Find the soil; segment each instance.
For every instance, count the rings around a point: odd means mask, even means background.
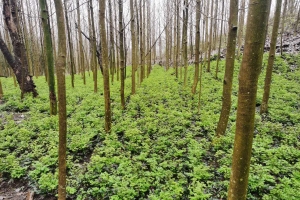
[[[56,198],[54,197],[44,196],[36,194],[34,192],[30,186],[26,182],[18,180],[12,181],[8,181],[1,178],[0,179],[0,200],[55,200]]]

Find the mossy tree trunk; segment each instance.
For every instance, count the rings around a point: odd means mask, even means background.
[[[65,21],[63,5],[61,0],[54,0],[55,5],[57,22],[58,36],[58,54],[56,62],[57,80],[58,97],[59,119],[59,160],[58,158],[59,166],[59,171],[58,194],[58,200],[66,200],[66,142],[67,128],[66,105],[66,89],[65,82],[66,60],[66,55],[67,53],[66,44]]]
[[[50,105],[50,114],[52,115],[56,115],[57,113],[57,102],[55,88],[55,82],[54,67],[53,48],[52,44],[51,33],[49,17],[48,8],[46,0],[39,0],[40,5],[40,9],[42,20],[43,33],[44,37],[44,42],[46,49],[47,60],[48,76],[49,95]]]
[[[263,98],[260,110],[260,114],[266,113],[268,109],[268,103],[270,92],[271,81],[272,75],[273,66],[274,62],[276,49],[276,45],[278,33],[278,29],[279,27],[281,10],[282,0],[277,0],[276,7],[276,9],[274,17],[274,21],[271,39],[269,55],[268,59],[268,63],[266,73]]]
[[[10,53],[7,46],[2,38],[0,38],[0,47],[3,54],[8,63],[12,69],[15,75],[21,90],[21,97],[22,99],[25,93],[32,93],[35,98],[38,94],[35,88],[36,87],[32,79],[32,77],[29,73],[27,58],[24,44],[23,43],[21,35],[21,30],[19,30],[18,9],[16,0],[3,0],[3,8],[4,20],[7,28],[9,32],[12,43],[13,48],[14,56]]]
[[[232,83],[233,78],[234,66],[235,58],[236,42],[237,34],[238,26],[237,28],[238,20],[238,0],[230,0],[230,13],[228,25],[229,25],[229,30],[227,42],[227,49],[226,58],[225,71],[223,83],[222,107],[222,108],[217,128],[216,133],[217,137],[218,136],[224,135],[227,127],[230,112],[231,108]]]
[[[264,46],[271,0],[250,0],[247,22],[244,53],[241,68],[239,74],[239,80],[238,103],[236,125],[235,138],[233,152],[231,174],[230,183],[228,191],[228,200],[242,200],[246,199],[251,155],[253,138],[256,101],[257,86],[259,74],[261,70]]]
[[[106,34],[105,13],[106,4],[106,0],[99,0],[100,11],[99,16],[101,42],[102,50],[103,70],[104,91],[105,111],[105,128],[106,132],[110,132],[111,128],[111,113],[110,98],[110,94],[109,75],[109,68],[108,70],[109,65],[108,50]]]

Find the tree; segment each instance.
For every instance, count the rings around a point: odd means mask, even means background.
[[[213,32],[212,34],[213,28],[213,16],[214,4],[213,0],[211,0],[211,11],[210,16],[211,14],[210,27],[209,36],[208,51],[208,56],[207,60],[208,58],[207,72],[210,72],[210,60],[211,54],[212,42],[212,38]]]
[[[94,89],[95,94],[98,90],[97,78],[98,74],[97,63],[97,53],[96,38],[94,17],[93,2],[94,1],[90,0],[89,1],[91,19],[92,35],[92,55],[93,69],[93,73]],[[99,55],[99,59],[101,59],[100,57]]]
[[[124,59],[124,36],[123,19],[123,1],[121,0],[119,0],[118,5],[119,3],[119,31],[120,37],[119,35],[120,45],[120,69],[121,87],[120,91],[121,101],[121,105],[122,109],[125,109],[125,97],[124,93],[125,79],[125,75],[124,70],[125,66]]]
[[[136,36],[135,21],[135,17],[133,4],[133,0],[130,0],[130,12],[131,22],[130,26],[131,30],[131,36],[132,54],[132,84],[131,93],[132,95],[135,94],[135,85],[136,87],[135,78],[135,73],[137,66],[137,61],[136,54],[137,56],[136,47]]]
[[[227,43],[227,49],[226,58],[225,71],[223,83],[222,107],[222,108],[217,128],[216,132],[217,136],[219,136],[224,135],[227,127],[230,112],[231,106],[231,102],[232,84],[234,68],[235,55],[236,43],[237,32],[238,26],[237,28],[238,18],[238,0],[230,0],[230,13],[228,25],[229,25],[229,29]]]
[[[70,60],[71,82],[72,87],[74,88],[74,82],[75,66],[74,59],[73,44],[71,39],[71,35],[70,28],[69,19],[67,11],[67,1],[69,0],[64,0],[65,8],[65,14],[67,33],[68,38],[69,52]]]
[[[78,63],[80,67],[78,68],[80,69],[82,73],[82,77],[83,79],[84,85],[86,84],[85,69],[84,57],[83,46],[81,31],[81,24],[80,11],[80,7],[79,0],[76,1],[77,5],[77,22],[78,36],[79,38],[78,42],[79,52],[78,59],[79,63]]]
[[[217,80],[218,76],[219,67],[220,55],[221,51],[222,39],[223,24],[224,10],[224,6],[225,8],[224,4],[225,0],[222,0],[222,16],[221,23],[220,36],[219,43],[218,52],[217,59],[216,70],[215,77]]]
[[[241,200],[246,199],[250,164],[254,127],[254,123],[258,77],[261,70],[264,46],[271,0],[249,0],[249,8],[247,22],[245,41],[246,41],[244,51],[241,68],[239,74],[239,80],[238,103],[235,135],[230,182],[228,193],[228,200],[234,200],[238,199]]]
[[[66,200],[66,143],[67,127],[66,104],[66,89],[65,82],[66,60],[66,41],[65,26],[65,22],[63,6],[61,0],[54,0],[55,5],[57,22],[58,36],[58,55],[56,63],[57,73],[57,81],[59,114],[59,160],[58,158],[59,166],[59,172],[58,193],[58,200]]]
[[[242,44],[243,33],[244,27],[243,29],[244,25],[244,21],[245,9],[245,0],[242,0],[241,3],[241,7],[239,17],[239,23],[238,40],[238,44],[237,55],[237,59],[239,60],[241,55],[240,55],[241,53],[240,52]]]
[[[282,16],[281,27],[281,31],[280,46],[280,53],[282,56],[283,52],[283,36],[285,29],[285,22],[287,7],[287,0],[284,1],[283,10]]]
[[[103,66],[103,71],[104,91],[105,111],[105,128],[106,132],[110,132],[111,128],[111,115],[110,96],[109,76],[109,72],[108,65],[109,67],[108,49],[106,35],[105,13],[106,4],[106,0],[99,0],[100,13],[99,14],[100,33],[101,39]]]
[[[25,93],[32,93],[35,98],[38,94],[37,90],[36,92],[36,87],[32,79],[32,77],[29,73],[28,64],[26,54],[25,47],[22,40],[20,32],[18,16],[18,8],[15,0],[3,0],[3,11],[5,23],[7,28],[8,28],[13,47],[14,57],[10,52],[2,37],[0,37],[0,48],[3,54],[9,65],[12,69],[15,75],[21,90],[21,98],[23,98]]]
[[[0,81],[0,99],[2,99],[3,95],[3,89],[1,81],[1,78]]]
[[[187,0],[184,0],[183,17],[183,22],[182,45],[182,51],[184,66],[185,70],[184,71],[184,86],[186,86],[187,82],[187,69],[188,65],[187,56],[187,37],[188,13],[188,4]]]
[[[200,49],[199,51],[200,45],[200,23],[201,9],[200,0],[197,0],[196,3],[196,31],[195,48],[195,68],[194,81],[192,89],[192,93],[195,95],[198,82],[199,76],[199,59]]]
[[[260,110],[260,114],[266,113],[268,109],[268,103],[270,92],[271,81],[272,75],[273,66],[275,57],[276,45],[280,20],[280,16],[281,10],[282,0],[277,0],[276,7],[276,9],[274,17],[274,21],[271,39],[269,55],[268,59],[268,63],[266,73],[263,98]]]
[[[46,0],[39,0],[40,5],[40,9],[44,34],[44,42],[46,49],[46,53],[48,72],[49,97],[50,101],[50,114],[52,115],[56,115],[57,113],[57,104],[55,88],[55,83],[54,66],[53,49],[51,35],[50,24],[48,10],[47,4]]]

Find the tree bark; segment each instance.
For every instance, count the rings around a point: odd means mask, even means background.
[[[245,40],[246,41],[244,51],[239,77],[239,84],[238,103],[236,125],[234,148],[233,147],[232,165],[230,183],[228,191],[228,200],[234,200],[238,199],[242,200],[246,199],[251,155],[253,138],[256,101],[257,88],[258,78],[261,70],[264,46],[266,36],[266,32],[271,1],[272,0],[250,0],[249,7]]]
[[[187,58],[187,37],[188,13],[188,4],[187,0],[184,0],[183,17],[183,26],[182,43],[182,50],[184,66],[184,86],[186,86],[187,82],[187,69],[188,65]]]
[[[283,55],[283,46],[282,48],[283,42],[283,36],[285,29],[285,20],[286,16],[287,4],[287,0],[284,1],[283,10],[282,16],[281,27],[281,31],[280,46],[280,54]]]
[[[222,107],[222,108],[217,128],[216,132],[217,136],[219,136],[224,135],[227,127],[230,112],[231,106],[232,84],[234,68],[235,56],[236,42],[237,34],[238,26],[237,28],[238,22],[238,0],[230,0],[230,9],[229,24],[228,22],[229,28],[228,37],[226,58],[225,71],[223,83]]]
[[[137,52],[136,51],[136,37],[135,20],[134,9],[133,4],[133,0],[130,0],[130,7],[131,27],[131,34],[132,56],[132,84],[131,93],[132,95],[135,94],[136,83],[135,82],[135,73],[137,66],[137,62],[136,56]]]
[[[221,24],[220,37],[218,51],[217,61],[216,68],[215,78],[217,79],[218,78],[219,64],[220,56],[222,41],[223,26],[224,10],[224,6],[225,8],[224,4],[225,0],[222,0],[222,15]]]
[[[120,44],[120,70],[121,86],[120,90],[121,102],[121,106],[124,111],[125,107],[125,96],[124,94],[125,80],[124,67],[125,69],[124,56],[124,37],[123,20],[123,0],[119,0],[118,2],[119,6],[119,30],[120,38],[119,36]]]
[[[0,47],[5,58],[14,72],[15,75],[21,90],[21,98],[23,98],[25,93],[32,93],[35,98],[38,94],[35,88],[36,88],[31,75],[29,74],[25,48],[21,38],[21,34],[19,28],[18,13],[18,9],[16,4],[16,0],[3,0],[3,11],[5,23],[7,28],[8,28],[12,43],[14,54],[14,58],[11,54],[2,38],[0,38]]]
[[[276,9],[274,17],[274,22],[273,27],[271,40],[270,47],[268,62],[266,73],[263,98],[260,111],[260,114],[266,113],[268,110],[268,103],[270,92],[271,81],[272,75],[273,66],[275,57],[276,47],[277,38],[278,34],[278,30],[280,21],[280,16],[281,10],[282,0],[277,0]]]
[[[212,34],[213,28],[213,13],[214,3],[213,1],[215,0],[211,0],[211,9],[210,16],[211,14],[210,27],[209,37],[208,50],[208,56],[207,60],[208,58],[207,72],[210,72],[210,63],[211,59],[210,61],[211,55],[212,39],[213,32]]]
[[[57,113],[57,102],[55,88],[55,83],[54,66],[53,49],[51,35],[50,23],[49,19],[48,8],[46,0],[39,0],[40,5],[40,9],[42,20],[43,29],[44,35],[44,42],[46,49],[47,60],[48,74],[49,97],[50,103],[50,115],[56,115]]]
[[[195,67],[194,82],[192,88],[192,94],[195,94],[198,82],[199,76],[199,60],[200,48],[199,50],[200,44],[200,23],[201,9],[200,0],[197,0],[196,3],[196,31],[195,48]]]
[[[58,193],[58,200],[66,200],[66,145],[67,127],[66,104],[66,89],[65,82],[66,60],[66,43],[65,24],[65,20],[63,6],[61,0],[54,0],[55,5],[57,22],[58,36],[58,55],[56,63],[57,73],[57,87],[58,91],[59,121],[59,160],[58,158],[59,166],[59,172]]]
[[[99,14],[101,42],[102,49],[103,67],[103,71],[104,91],[105,111],[105,130],[106,132],[110,132],[111,128],[111,113],[110,98],[110,94],[109,75],[109,68],[108,70],[109,64],[108,54],[107,39],[106,37],[105,16],[106,0],[99,0],[100,12]]]
[[[70,59],[71,82],[72,88],[74,88],[74,82],[75,66],[74,59],[73,44],[71,39],[71,35],[70,28],[69,19],[67,11],[67,1],[69,0],[64,0],[65,6],[65,14],[66,24],[68,40],[69,47]]]

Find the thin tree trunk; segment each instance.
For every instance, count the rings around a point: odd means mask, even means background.
[[[271,40],[270,47],[268,62],[266,73],[263,98],[260,111],[260,114],[266,113],[268,110],[268,103],[270,92],[271,81],[272,75],[273,66],[275,57],[276,47],[277,38],[278,34],[278,30],[280,21],[280,16],[281,10],[282,0],[277,0],[276,9],[274,17],[274,22],[273,27]]]
[[[258,78],[261,70],[264,45],[266,37],[266,32],[271,1],[272,0],[250,0],[249,7],[245,40],[246,41],[242,63],[239,75],[239,82],[238,103],[236,125],[234,148],[233,147],[232,165],[230,183],[228,191],[228,200],[242,200],[246,199],[251,155],[253,138],[257,88]]]
[[[67,127],[66,104],[66,89],[65,82],[66,60],[66,43],[65,24],[65,20],[63,6],[61,0],[55,0],[54,3],[55,3],[57,23],[58,35],[58,55],[56,63],[57,73],[57,87],[58,91],[59,123],[59,156],[58,160],[59,164],[59,172],[58,193],[58,200],[66,200],[66,145]]]
[[[2,99],[3,95],[3,90],[1,80],[0,78],[0,99]]]
[[[131,41],[132,47],[132,84],[131,93],[132,95],[135,94],[136,83],[135,82],[135,72],[137,67],[136,50],[136,36],[135,21],[135,17],[133,4],[133,0],[130,0],[130,8],[131,26],[131,35],[132,43]]]
[[[115,53],[114,44],[115,46],[114,37],[114,30],[113,23],[112,12],[112,8],[111,1],[113,0],[109,0],[108,2],[109,14],[109,23],[110,21],[109,27],[110,43],[109,47],[110,53],[110,66],[111,80],[112,85],[114,81],[115,67]]]
[[[283,36],[285,29],[285,20],[286,16],[287,4],[287,0],[284,1],[283,10],[282,16],[281,27],[281,31],[280,46],[280,54],[283,55]]]
[[[68,40],[69,48],[70,59],[71,67],[70,65],[71,73],[71,83],[73,89],[74,87],[74,81],[75,67],[74,58],[73,47],[73,43],[72,43],[70,30],[69,19],[67,11],[67,1],[69,0],[64,0],[65,6],[65,14],[66,24]]]
[[[243,35],[244,26],[245,10],[245,0],[240,1],[242,2],[240,12],[239,19],[239,23],[238,40],[238,44],[237,55],[237,59],[240,60],[241,53],[240,49],[241,50]]]
[[[201,5],[200,0],[197,0],[196,3],[196,31],[195,48],[195,67],[194,82],[192,88],[192,94],[195,94],[198,82],[199,76],[199,63],[200,45],[200,25],[201,9]]]
[[[124,59],[124,37],[123,20],[123,1],[121,0],[118,1],[119,7],[119,31],[120,37],[119,35],[120,45],[120,70],[121,86],[120,90],[121,102],[121,106],[124,111],[125,108],[125,98],[124,91],[125,81],[124,70],[125,66]]]
[[[217,59],[216,70],[215,76],[216,80],[218,78],[219,64],[221,50],[222,40],[222,35],[223,31],[222,33],[223,28],[223,24],[224,8],[225,7],[224,4],[225,0],[222,0],[222,12],[221,27],[220,38],[219,42],[218,53]]]
[[[111,128],[111,113],[110,98],[110,94],[109,75],[109,68],[108,70],[109,65],[108,50],[106,35],[105,18],[105,16],[106,0],[99,0],[100,14],[99,12],[100,30],[101,40],[102,40],[101,44],[102,48],[103,68],[103,72],[104,90],[105,110],[105,130],[106,132],[110,132]]]
[[[183,18],[183,26],[182,43],[182,50],[184,66],[184,86],[186,86],[187,82],[187,69],[188,65],[187,58],[187,37],[188,13],[188,4],[187,0],[184,0]]]
[[[91,0],[89,0],[90,9],[91,13],[91,17],[92,35],[92,54],[93,61],[92,59],[93,65],[93,73],[94,89],[94,93],[97,93],[98,89],[98,85],[97,83],[98,77],[97,79],[98,73],[97,63],[96,59],[97,55],[96,38],[95,25],[94,18],[93,1]],[[100,55],[99,58],[100,60]]]
[[[229,24],[228,22],[229,28],[228,37],[226,58],[225,71],[223,83],[222,107],[222,108],[217,128],[216,132],[217,136],[219,136],[224,135],[227,127],[230,112],[231,108],[231,104],[232,84],[234,68],[235,56],[236,42],[237,34],[238,26],[237,28],[238,22],[238,0],[230,0],[230,9]]]
[[[211,56],[212,38],[213,24],[213,14],[214,4],[213,0],[211,0],[211,11],[210,16],[211,14],[210,27],[209,39],[208,48],[208,56],[207,60],[208,58],[207,72],[210,72],[210,62],[211,64],[210,60]]]
[[[78,56],[80,69],[82,73],[82,75],[84,85],[86,84],[85,69],[84,54],[83,49],[83,45],[81,31],[81,24],[80,11],[79,0],[75,1],[77,2],[77,23],[78,33],[79,41],[78,39],[79,53],[79,58]]]

